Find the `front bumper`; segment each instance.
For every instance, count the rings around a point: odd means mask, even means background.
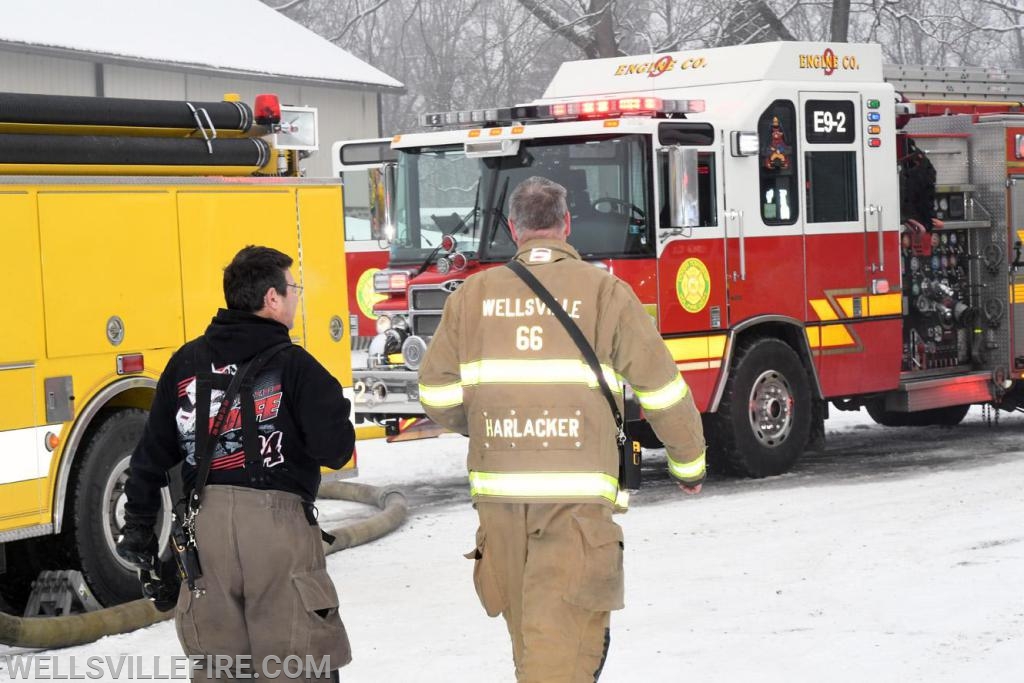
[[[382,367],[368,370],[353,370],[353,381],[355,397],[353,411],[357,416],[361,415],[372,419],[376,418],[406,416],[412,417],[425,415],[423,408],[419,402],[418,387],[418,372],[406,369]]]

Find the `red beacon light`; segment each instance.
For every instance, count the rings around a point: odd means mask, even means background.
[[[277,95],[273,94],[261,94],[256,96],[254,106],[254,117],[257,124],[262,125],[271,125],[280,123],[281,119],[281,108],[280,101]]]

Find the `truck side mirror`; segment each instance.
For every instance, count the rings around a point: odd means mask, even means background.
[[[395,221],[396,175],[397,166],[394,162],[382,164],[383,180],[383,193],[374,193],[374,208],[378,215],[383,216],[383,237],[389,245],[394,240],[396,232]]]
[[[678,228],[699,227],[698,164],[697,149],[676,145],[667,148],[668,160],[668,175],[669,225],[661,227]]]

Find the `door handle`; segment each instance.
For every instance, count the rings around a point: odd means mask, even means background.
[[[734,209],[726,212],[726,219],[736,221],[739,247],[739,264],[740,268],[739,275],[739,280],[746,280],[745,237],[743,222],[743,211]],[[737,280],[735,271],[733,274],[733,281]]]
[[[877,271],[884,271],[885,262],[884,249],[884,233],[883,208],[870,203],[865,209],[865,213],[869,216],[875,216],[877,223],[878,249],[878,258]],[[876,266],[872,263],[871,271],[876,273]]]

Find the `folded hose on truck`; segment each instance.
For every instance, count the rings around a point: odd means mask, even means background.
[[[193,138],[51,135],[0,133],[0,173],[27,174],[46,173],[56,175],[74,174],[109,175],[251,175],[268,163],[271,153],[270,145],[262,139],[254,138],[205,140]]]
[[[183,135],[202,127],[212,127],[219,132],[227,134],[247,133],[254,124],[253,110],[241,101],[195,102],[118,98],[7,93],[0,93],[0,128],[18,132],[44,132],[49,127],[59,127],[65,132],[88,130],[105,131],[119,128],[122,135],[142,134],[149,135]]]
[[[0,644],[26,648],[59,648],[87,644],[105,636],[130,632],[170,618],[174,612],[159,612],[148,599],[139,599],[134,601],[95,611],[71,616],[22,618],[0,612]],[[328,554],[375,540],[398,528],[404,521],[407,514],[407,503],[404,495],[395,488],[382,488],[351,482],[325,482],[320,488],[320,497],[362,503],[376,506],[381,510],[368,518],[357,520],[328,531],[337,538],[324,552]]]

